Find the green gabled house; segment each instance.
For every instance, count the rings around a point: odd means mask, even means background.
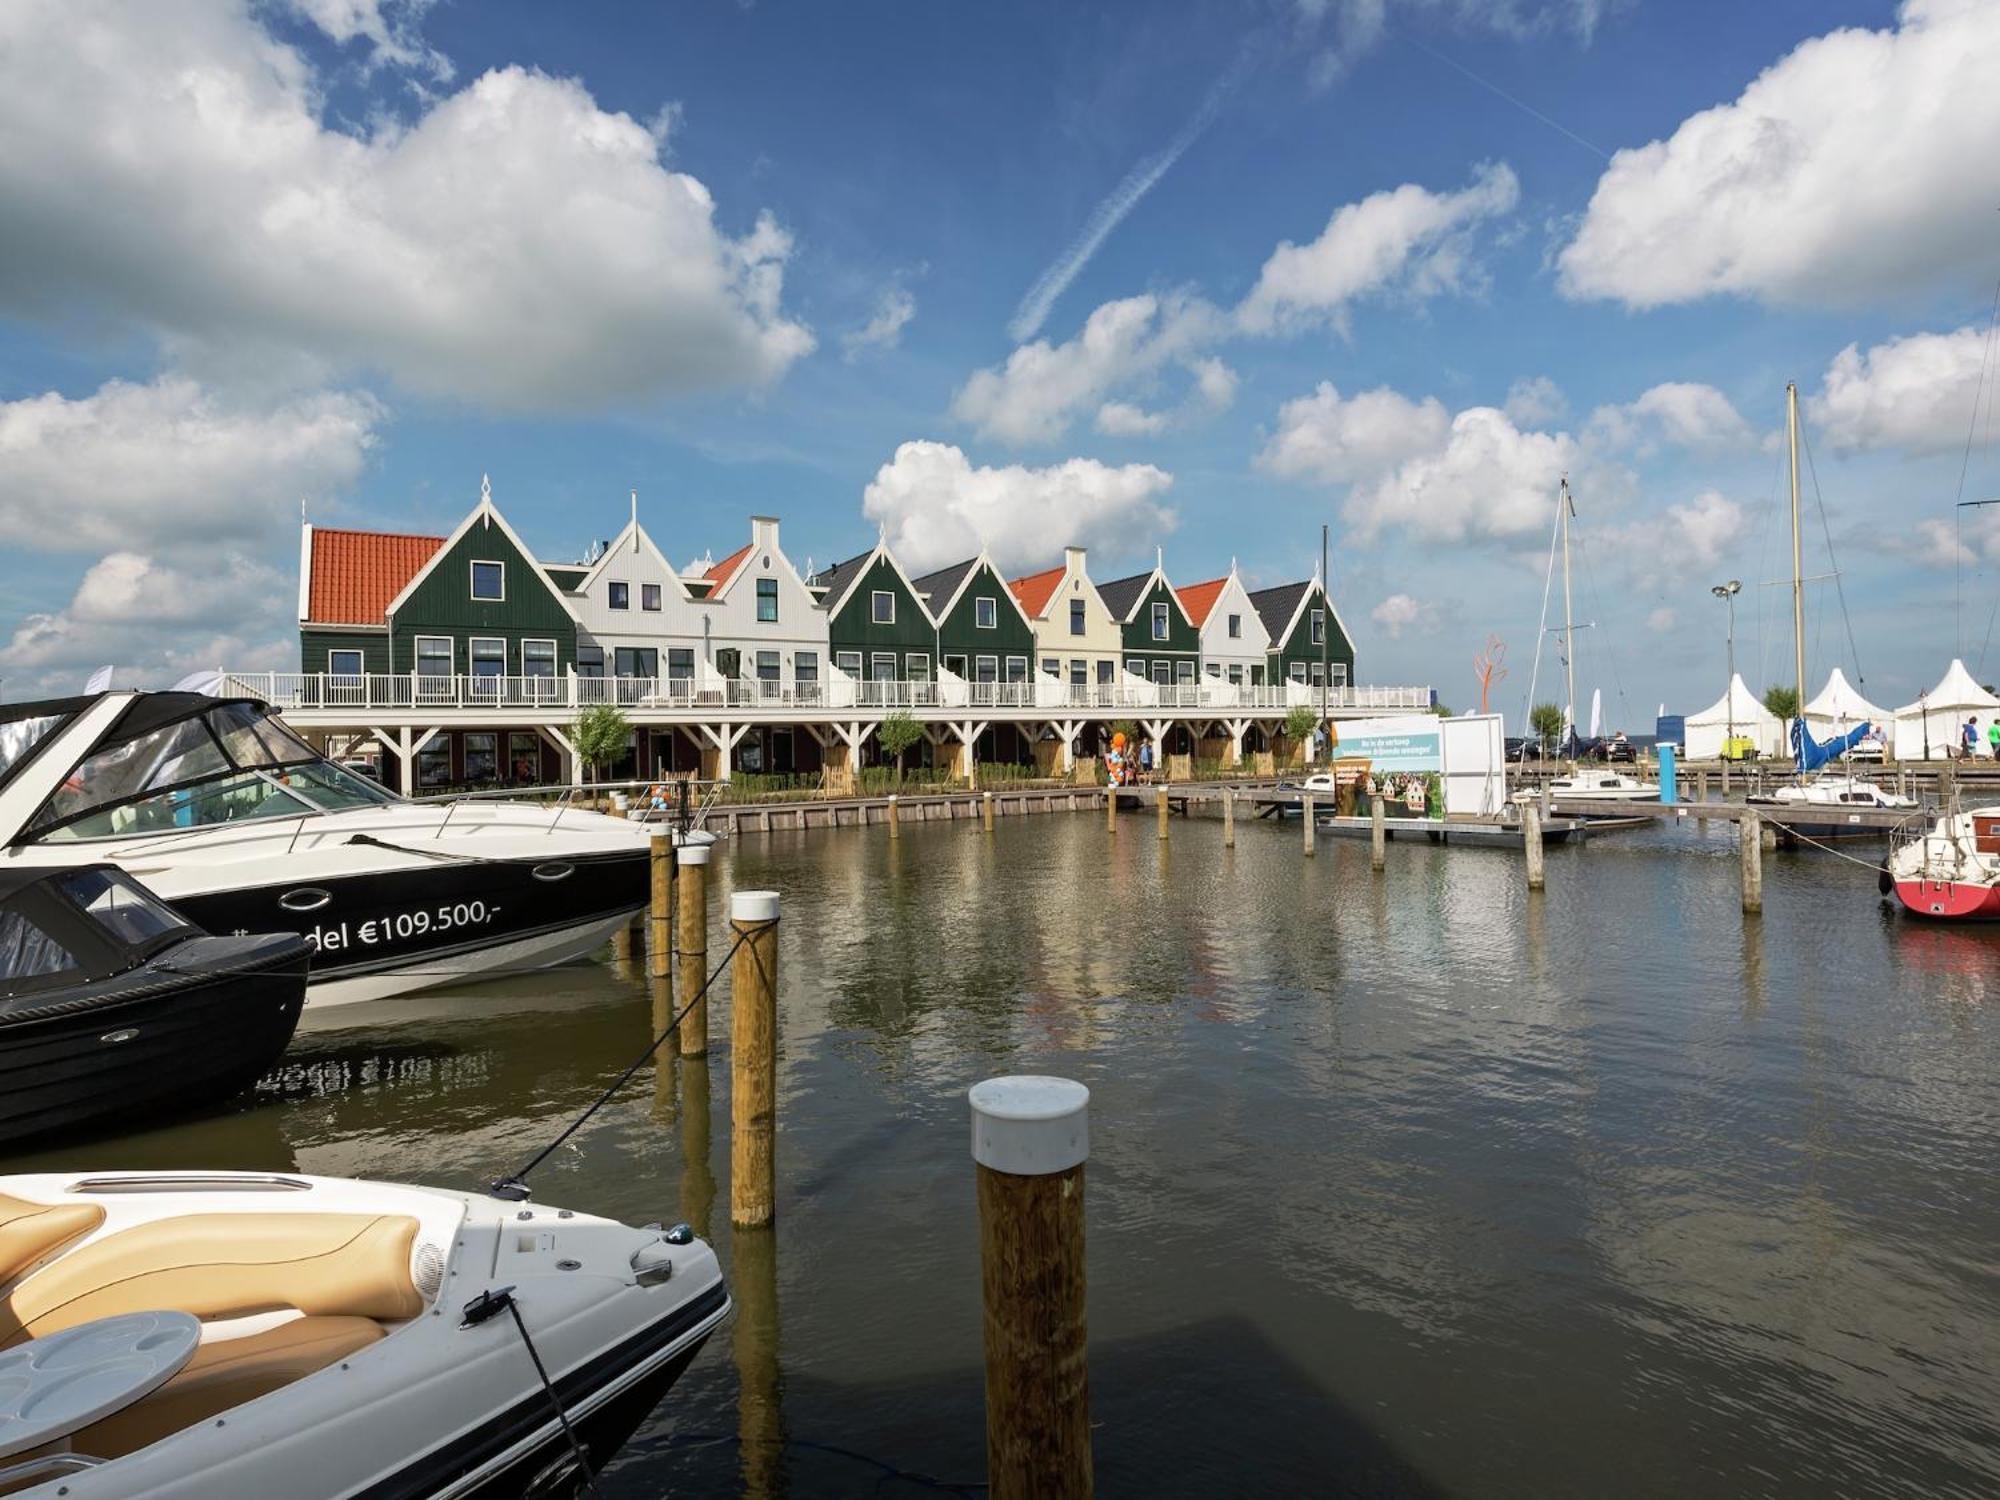
[[[1007,583],[983,550],[978,556],[914,580],[914,588],[923,596],[936,625],[937,658],[942,668],[970,683],[1029,683],[1035,647],[1033,628]]]
[[[935,682],[937,663],[937,627],[919,591],[881,540],[871,551],[820,571],[807,581],[828,616],[828,650],[834,666],[859,682]]]
[[[1121,629],[1125,671],[1159,684],[1194,684],[1197,676],[1200,644],[1199,630],[1167,578],[1159,562],[1151,571],[1099,585],[1097,591]]]
[[[1344,687],[1353,683],[1355,660],[1352,640],[1318,577],[1309,580],[1252,592],[1249,596],[1271,640],[1266,681]]]

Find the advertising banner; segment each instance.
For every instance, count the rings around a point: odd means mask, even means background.
[[[1444,769],[1440,720],[1433,715],[1410,715],[1397,717],[1334,722],[1334,755],[1344,758],[1366,758],[1375,773],[1439,772]]]

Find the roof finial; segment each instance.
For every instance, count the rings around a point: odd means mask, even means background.
[[[482,504],[490,504],[491,498],[490,476],[482,473],[481,498]]]
[[[1163,547],[1156,546],[1156,570],[1163,571]]]

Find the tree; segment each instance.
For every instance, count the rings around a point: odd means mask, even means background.
[[[1284,732],[1288,740],[1295,744],[1303,745],[1306,739],[1318,726],[1320,722],[1318,711],[1315,707],[1305,704],[1296,704],[1288,711],[1284,724]]]
[[[593,771],[619,758],[627,748],[630,738],[630,723],[616,706],[601,704],[586,708],[580,713],[571,730],[572,739],[578,759],[587,771]]]
[[[1561,735],[1564,722],[1561,708],[1553,703],[1543,703],[1534,706],[1530,714],[1530,726],[1545,749],[1549,741]]]
[[[1140,735],[1140,728],[1136,721],[1129,719],[1122,719],[1111,724],[1110,730],[1113,737],[1122,734],[1128,747],[1136,746]]]
[[[1775,717],[1783,721],[1788,721],[1798,716],[1800,699],[1797,689],[1791,686],[1775,685],[1766,689],[1762,699],[1764,707]]]
[[[898,779],[902,779],[905,753],[923,738],[923,729],[908,711],[897,710],[884,718],[876,730],[877,740],[884,753],[894,756]]]
[[[1449,706],[1439,701],[1433,705],[1431,710],[1436,717],[1443,718],[1453,718],[1456,712]]]

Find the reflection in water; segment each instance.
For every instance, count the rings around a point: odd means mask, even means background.
[[[742,1494],[756,1500],[768,1500],[784,1493],[786,1430],[780,1360],[776,1229],[735,1229],[728,1285],[736,1305],[732,1351],[738,1379],[738,1431],[741,1460]]]
[[[654,1054],[654,1085],[652,1118],[659,1124],[671,1126],[676,1120],[676,1076],[679,1051],[676,1038],[670,1037],[658,1046]],[[654,1038],[660,1037],[672,1023],[676,1007],[672,978],[668,976],[649,980],[651,1000],[651,1023]]]
[[[680,1130],[681,1166],[680,1191],[680,1215],[703,1239],[711,1239],[711,1217],[718,1187],[711,1163],[710,1063],[706,1055],[682,1059],[679,1064],[681,1085]]]

